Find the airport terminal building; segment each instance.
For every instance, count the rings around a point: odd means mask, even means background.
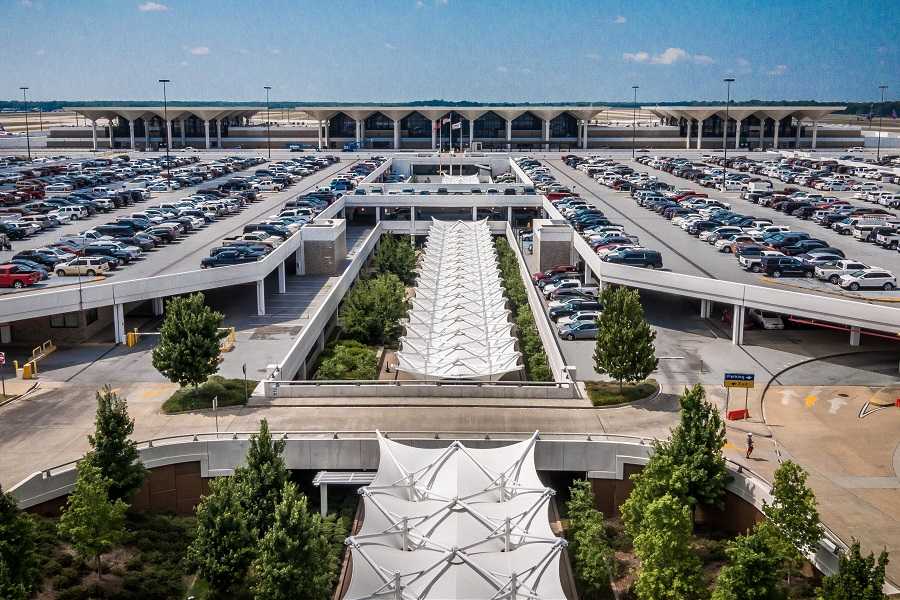
[[[302,121],[297,124],[265,126],[265,107],[163,106],[133,107],[68,107],[91,124],[85,127],[61,127],[50,130],[48,148],[75,148],[157,150],[169,144],[170,148],[231,149],[276,148],[406,150],[460,149],[516,151],[563,151],[625,148],[672,149],[753,149],[842,148],[864,144],[860,129],[837,126],[823,127],[818,123],[824,116],[844,109],[840,106],[729,106],[713,106],[644,106],[641,110],[658,118],[652,123],[612,122],[607,106],[421,106],[371,105],[363,106],[303,106],[293,109]]]

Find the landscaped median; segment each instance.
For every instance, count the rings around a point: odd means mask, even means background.
[[[526,376],[529,381],[551,381],[552,377],[546,353],[536,326],[533,314],[529,305],[526,288],[521,276],[516,255],[505,238],[497,238],[495,242],[498,258],[498,265],[503,281],[504,291],[509,302],[516,328],[516,332],[519,342],[519,349],[522,353]]]
[[[245,405],[250,394],[259,382],[255,380],[228,379],[215,375],[209,378],[207,382],[195,387],[189,386],[182,387],[164,402],[162,409],[164,413],[171,414],[193,410],[213,408],[213,398],[217,398],[218,407]]]
[[[655,394],[658,389],[658,384],[653,378],[638,383],[621,385],[616,382],[589,381],[585,383],[589,398],[595,407],[613,406],[633,402],[647,398]]]

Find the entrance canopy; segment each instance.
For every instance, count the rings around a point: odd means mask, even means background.
[[[550,528],[548,503],[554,492],[541,484],[534,465],[535,433],[529,440],[502,447],[487,449],[471,449],[456,441],[446,448],[416,448],[390,441],[379,434],[380,467],[373,483],[362,490],[365,517],[358,534],[347,539],[352,555],[352,574],[345,600],[382,599],[414,600],[498,599],[565,600],[560,580],[560,559],[567,542],[555,536]]]
[[[486,220],[474,222],[432,220],[418,275],[415,295],[406,325],[406,333],[400,340],[398,370],[426,379],[464,379],[495,380],[507,373],[518,370],[520,353],[516,350],[509,314],[502,288],[490,231]]]

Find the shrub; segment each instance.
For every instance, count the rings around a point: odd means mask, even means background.
[[[395,341],[401,333],[400,320],[406,316],[408,309],[405,286],[395,275],[388,273],[370,279],[358,281],[346,296],[341,306],[339,320],[342,328],[346,335],[361,342],[371,344],[382,344]]]
[[[168,399],[164,403],[162,408],[164,412],[169,414],[182,411],[211,408],[213,398],[218,396],[218,406],[223,407],[246,404],[246,394],[252,392],[259,381],[249,379],[246,383],[246,392],[244,380],[239,378],[227,379],[220,376],[211,376],[207,382],[197,387],[184,387],[179,389]]]
[[[374,348],[365,345],[353,340],[343,340],[329,344],[322,356],[314,378],[318,380],[373,380],[378,378],[377,365],[377,354]]]

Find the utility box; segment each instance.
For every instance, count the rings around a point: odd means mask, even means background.
[[[539,270],[543,271],[558,265],[570,265],[575,264],[575,252],[573,242],[573,229],[566,221],[541,219],[534,219],[533,224],[533,251]]]

